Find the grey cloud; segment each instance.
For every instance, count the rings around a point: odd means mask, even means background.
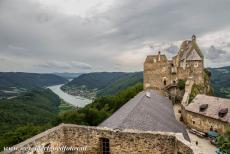
[[[198,36],[220,30],[226,27],[230,26],[230,20],[228,20],[230,12],[229,8],[230,4],[230,0],[223,0],[219,1],[213,0],[193,1],[175,0],[170,1],[166,0],[116,0],[111,8],[105,12],[101,13],[95,12],[90,18],[82,18],[78,16],[71,16],[62,14],[56,11],[45,8],[33,1],[27,0],[1,0],[0,5],[0,55],[17,59],[17,57],[24,58],[41,60],[42,61],[59,61],[67,64],[60,64],[48,63],[42,64],[40,68],[51,67],[55,69],[73,67],[80,67],[83,69],[91,69],[95,70],[103,68],[103,70],[113,71],[117,62],[114,57],[118,56],[127,50],[132,50],[138,48],[143,42],[150,41],[171,41],[187,39],[195,32]],[[77,64],[70,64],[69,61],[83,61],[90,65],[90,67]],[[168,53],[174,53],[175,46],[168,49]],[[212,55],[206,55],[208,56],[212,58]],[[35,64],[31,64],[32,68]]]
[[[61,61],[48,61],[50,62],[46,62],[41,64],[39,64],[35,66],[44,68],[53,69],[68,69],[83,70],[88,70],[92,68],[92,66],[86,63],[74,61],[67,62]]]
[[[169,45],[171,46],[165,49],[168,53],[175,54],[179,51],[179,48],[175,45],[171,44],[173,45]]]
[[[4,58],[0,58],[0,62],[3,62],[7,60]]]
[[[208,48],[203,50],[205,58],[210,60],[214,62],[218,62],[219,61],[223,62],[224,61],[228,61],[230,57],[230,53],[224,50],[214,47],[216,46],[211,46]]]

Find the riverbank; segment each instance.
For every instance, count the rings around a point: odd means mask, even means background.
[[[61,90],[61,87],[64,85],[62,84],[60,85],[58,85],[47,87],[51,90],[56,94],[62,99],[66,102],[73,105],[73,106],[78,107],[83,107],[87,105],[88,104],[92,103],[92,100],[88,99],[78,96],[73,96]]]
[[[73,96],[78,96],[92,100],[94,100],[96,97],[97,93],[97,89],[89,89],[84,86],[74,87],[76,86],[69,86],[65,85],[61,87],[61,90]]]

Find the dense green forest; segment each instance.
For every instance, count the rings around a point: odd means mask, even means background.
[[[211,73],[211,80],[212,86],[214,89],[214,95],[220,97],[230,98],[230,66],[226,66],[228,67],[214,68],[208,68]]]
[[[18,97],[10,99],[1,100],[0,103],[0,151],[5,146],[11,146],[20,142],[37,134],[57,125],[61,123],[68,123],[88,125],[95,126],[97,125],[107,118],[129,100],[135,96],[138,92],[142,91],[143,85],[141,84],[137,84],[127,88],[117,93],[116,95],[100,97],[94,100],[94,102],[88,105],[83,108],[78,109],[71,106],[59,99],[59,97],[47,89],[40,89],[31,91],[24,94]]]
[[[0,150],[4,146],[12,145],[20,142],[40,132],[45,130],[53,125],[53,122],[59,112],[60,98],[51,91],[47,89],[37,89],[26,93],[19,96],[15,98],[2,100],[0,102]]]
[[[59,84],[63,84],[67,82],[68,82],[68,80],[62,77],[52,74],[43,74],[31,73],[13,72],[0,72],[0,90],[3,89],[9,89],[9,87],[13,87],[29,89],[40,87],[55,85]]]

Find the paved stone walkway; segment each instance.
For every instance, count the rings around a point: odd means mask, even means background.
[[[212,145],[208,139],[202,138],[199,137],[193,134],[188,132],[192,145],[193,145],[197,147],[198,151],[199,149],[199,154],[217,154],[214,152],[218,149],[216,147]],[[198,145],[196,146],[196,141],[198,141]]]
[[[198,147],[197,148],[199,152],[197,153],[202,154],[217,154],[214,152],[218,149],[213,145],[211,144],[209,140],[205,138],[201,138],[189,132],[188,132],[192,145],[194,145],[194,147]],[[174,105],[174,109],[175,115],[177,120],[179,120],[181,114],[178,112],[181,108],[180,105],[176,104]],[[196,146],[196,141],[198,141],[198,145]]]

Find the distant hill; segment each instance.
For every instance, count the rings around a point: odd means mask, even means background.
[[[208,68],[208,69],[211,73],[211,83],[214,89],[214,95],[220,97],[230,98],[230,66],[226,66],[228,67],[214,68]]]
[[[49,86],[59,84],[63,84],[67,82],[68,82],[68,80],[62,77],[52,74],[43,74],[31,73],[13,72],[0,72],[0,90],[3,89],[7,89],[11,87],[21,88],[30,89],[34,88],[41,87]]]
[[[0,100],[0,152],[4,146],[11,146],[24,140],[29,137],[33,136],[43,131],[52,126],[53,121],[57,115],[59,111],[60,100],[58,96],[48,89],[37,88],[37,89],[20,95],[20,96],[10,99]]]
[[[73,79],[81,75],[83,73],[69,73],[65,72],[67,73],[52,73],[54,74],[62,77],[68,79]]]
[[[94,89],[95,90],[97,95],[102,96],[115,94],[121,90],[122,90],[130,86],[132,86],[136,84],[137,83],[143,83],[143,72],[126,73],[122,72],[99,72],[97,73],[93,73],[83,74],[78,77],[74,79],[70,82],[65,85],[62,89],[66,90],[66,89],[70,90],[68,89],[76,90],[83,87],[86,89],[90,90]]]

